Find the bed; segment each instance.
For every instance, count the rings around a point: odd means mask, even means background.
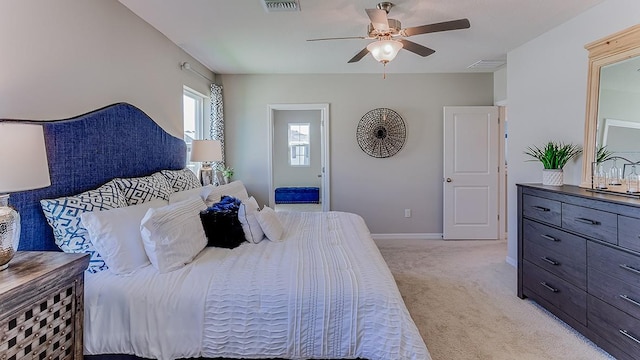
[[[280,242],[245,243],[234,249],[208,247],[201,251],[191,263],[175,271],[160,274],[150,265],[128,276],[117,275],[108,270],[85,274],[84,351],[88,359],[193,358],[371,359],[430,359],[428,351],[403,302],[393,278],[371,237],[363,219],[355,214],[337,212],[315,213],[276,213],[285,230]],[[40,250],[59,251],[39,204],[40,200],[75,194],[98,187],[114,178],[144,176],[165,169],[179,170],[185,167],[186,146],[182,140],[169,135],[140,110],[130,104],[118,103],[69,120],[43,122],[52,186],[42,189],[12,194],[10,201],[20,212],[22,219],[20,250]]]

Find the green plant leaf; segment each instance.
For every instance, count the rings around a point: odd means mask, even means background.
[[[532,161],[539,160],[543,165],[544,169],[562,169],[570,159],[574,158],[582,152],[580,145],[571,144],[567,144],[560,142],[549,141],[544,147],[540,148],[534,145],[535,146],[528,147],[524,154],[528,155],[534,158]]]

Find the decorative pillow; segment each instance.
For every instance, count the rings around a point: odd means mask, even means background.
[[[202,187],[183,191],[175,192],[170,195],[169,200],[169,204],[171,204],[195,197],[199,197],[206,202],[207,198],[211,192],[216,188],[212,185],[207,185]]]
[[[227,248],[235,248],[245,241],[245,238],[241,223],[238,218],[238,210],[241,203],[239,199],[228,196],[223,196],[220,202],[216,203],[205,211],[201,212],[200,216],[208,242],[207,246],[211,246]]]
[[[117,178],[113,180],[118,186],[120,190],[125,197],[128,205],[134,205],[146,202],[150,200],[158,198],[168,200],[171,193],[173,192],[166,179],[161,173],[154,173],[154,174],[147,176],[135,178]]]
[[[281,241],[284,231],[284,227],[278,218],[276,212],[269,207],[265,206],[262,210],[256,213],[256,217],[259,223],[261,228],[266,236],[270,241]]]
[[[208,207],[220,201],[221,197],[225,195],[231,196],[239,199],[242,201],[250,198],[244,185],[239,179],[228,184],[222,185],[215,187],[211,193],[207,197],[205,201]]]
[[[152,265],[161,273],[169,272],[178,269],[191,262],[206,245],[207,241],[199,216],[200,211],[206,210],[206,206],[200,198],[192,198],[165,207],[149,209],[141,222],[140,226],[145,251]]]
[[[175,192],[183,191],[202,187],[202,186],[197,176],[190,170],[185,168],[181,170],[163,170],[159,172],[167,179],[169,185],[173,190]]]
[[[88,272],[98,272],[108,268],[103,259],[90,240],[89,235],[81,220],[81,215],[87,212],[109,210],[127,206],[125,199],[114,182],[110,181],[97,189],[84,192],[78,195],[53,199],[44,199],[40,201],[45,217],[53,230],[55,242],[62,251],[69,253],[87,253],[91,255]]]
[[[256,214],[259,210],[259,206],[253,196],[242,202],[238,210],[238,218],[242,226],[245,237],[248,242],[256,244],[263,240],[264,234],[256,217]]]
[[[88,231],[92,243],[97,251],[102,257],[111,272],[121,275],[126,275],[150,264],[149,259],[145,251],[141,235],[140,226],[141,221],[149,209],[161,207],[168,205],[167,200],[155,199],[142,204],[96,212],[89,212],[81,215],[82,223]]]

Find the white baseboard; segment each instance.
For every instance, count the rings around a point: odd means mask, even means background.
[[[442,233],[399,233],[397,234],[370,234],[374,240],[397,240],[401,239],[406,240],[431,240],[435,239],[442,240]]]
[[[510,258],[512,257],[507,256],[506,258],[506,262],[510,265],[517,268],[517,263],[516,259]]]

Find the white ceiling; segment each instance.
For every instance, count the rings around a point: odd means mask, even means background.
[[[301,12],[266,12],[260,0],[119,0],[126,6],[215,73],[223,74],[350,73],[381,73],[383,67],[369,55],[357,63],[347,64],[348,60],[365,47],[372,40],[337,40],[307,43],[306,39],[332,37],[365,36],[369,21],[364,8],[376,8],[377,0],[300,0]],[[506,60],[507,52],[551,29],[604,0],[396,0],[388,17],[400,20],[404,28],[468,17],[471,25],[469,29],[412,36],[408,39],[436,50],[435,54],[424,58],[403,49],[386,68],[387,73],[416,73],[490,71],[495,69],[471,70],[466,67],[480,60]]]

